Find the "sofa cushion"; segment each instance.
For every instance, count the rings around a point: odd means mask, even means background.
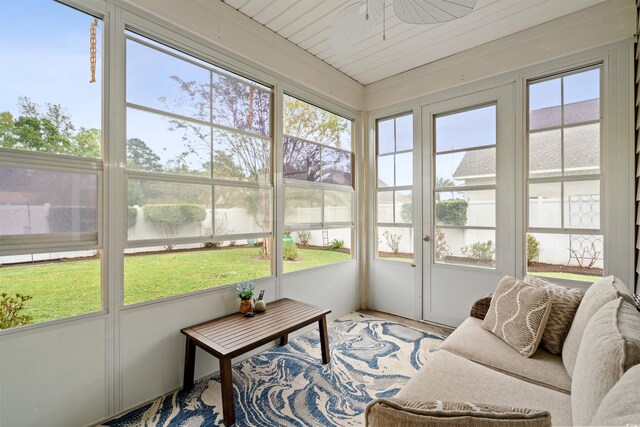
[[[623,282],[613,276],[608,276],[597,281],[589,287],[584,296],[577,311],[570,329],[565,339],[562,351],[562,356],[563,362],[570,376],[573,376],[577,356],[584,331],[591,317],[604,305],[608,302],[621,297],[628,299],[632,301],[631,293]]]
[[[571,425],[571,399],[569,395],[544,387],[529,383],[468,360],[443,350],[438,350],[432,354],[421,370],[400,390],[396,397],[409,400],[419,400],[423,401],[436,400],[463,402],[472,402],[484,404],[511,407],[536,409],[548,411],[551,415],[551,420],[554,425]]]
[[[553,296],[551,311],[541,339],[541,343],[547,350],[553,354],[561,354],[562,345],[572,323],[576,312],[584,294],[582,290],[575,288],[570,289],[563,286],[557,285],[540,278],[530,275],[524,277],[524,282],[533,286],[541,287],[545,287],[551,291]]]
[[[632,304],[622,298],[609,302],[593,315],[586,328],[578,354],[576,362],[572,384],[572,410],[574,421],[577,425],[586,425],[590,424],[595,413],[602,402],[605,396],[629,368],[640,363],[640,315]]]
[[[606,395],[592,420],[591,425],[597,426],[602,425],[621,425],[619,426],[639,424],[640,416],[640,395],[639,391],[640,383],[640,365],[636,365],[628,370]]]
[[[551,415],[546,411],[518,408],[510,408],[493,405],[459,402],[437,401],[416,401],[394,398],[378,399],[367,406],[365,413],[366,425],[373,427],[417,427],[460,426],[488,427],[499,426],[546,427],[551,425]]]
[[[552,301],[552,294],[547,288],[536,288],[509,276],[505,276],[500,280],[490,304],[489,310],[482,324],[483,327],[497,336],[526,357],[533,355],[537,348],[541,338],[550,312]]]
[[[470,317],[463,322],[442,344],[440,348],[491,368],[535,384],[540,385],[569,394],[571,390],[571,381],[559,355],[554,355],[543,349],[539,348],[534,355],[529,358],[523,358],[521,354],[490,332],[482,328],[481,320]]]

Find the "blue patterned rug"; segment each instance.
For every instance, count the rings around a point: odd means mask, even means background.
[[[363,412],[367,404],[378,397],[393,397],[425,362],[429,354],[438,348],[443,338],[394,322],[379,319],[354,312],[329,324],[331,363],[324,366],[321,361],[318,329],[310,331],[291,340],[288,345],[271,349],[234,365],[233,370],[236,426],[364,426]],[[220,385],[220,378],[217,374],[198,381],[190,392],[177,391],[101,425],[112,427],[192,427],[222,425]]]

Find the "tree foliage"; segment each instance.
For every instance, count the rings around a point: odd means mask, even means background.
[[[0,330],[7,329],[31,323],[32,317],[21,313],[25,307],[25,303],[33,297],[16,293],[14,297],[3,292],[0,296]]]
[[[162,164],[160,162],[160,157],[151,149],[147,145],[144,141],[138,138],[129,138],[127,141],[127,145],[126,149],[127,153],[127,169],[132,170],[151,172],[162,172],[163,168]]]
[[[19,97],[20,115],[16,118],[8,111],[0,112],[0,147],[61,154],[95,158],[100,157],[100,131],[94,128],[88,129],[81,127],[76,131],[76,127],[72,122],[72,118],[60,104],[46,104],[46,109],[43,113],[39,106],[26,97]]]
[[[137,215],[138,211],[136,207],[130,206],[128,206],[127,213],[127,224],[128,228],[134,228],[137,222]]]
[[[401,216],[403,222],[405,223],[409,223],[409,224],[413,222],[412,207],[412,203],[410,202],[406,202],[401,205],[400,217]]]
[[[145,205],[143,209],[145,221],[149,222],[163,237],[172,238],[176,236],[180,228],[188,224],[202,222],[206,216],[206,211],[204,206],[191,204],[158,204],[156,205]]]
[[[292,97],[287,97],[283,111],[283,130],[285,134],[295,137],[318,142],[338,148],[342,148],[343,139],[348,135],[348,121],[334,114]]]
[[[532,234],[527,233],[527,263],[530,264],[537,261],[539,257],[540,251],[540,243],[536,237]]]
[[[447,225],[466,225],[467,219],[467,214],[468,202],[464,199],[448,199],[446,200],[436,201],[435,207],[437,222]]]

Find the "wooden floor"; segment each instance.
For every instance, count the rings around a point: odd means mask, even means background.
[[[446,337],[453,332],[453,328],[444,327],[444,326],[435,325],[398,316],[373,310],[366,309],[356,310],[361,313],[387,320],[393,321],[425,331]]]

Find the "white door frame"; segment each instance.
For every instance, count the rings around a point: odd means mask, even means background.
[[[501,276],[515,274],[516,258],[515,200],[517,184],[515,171],[516,157],[515,136],[514,85],[510,84],[496,88],[460,96],[429,104],[423,105],[421,110],[422,160],[422,224],[423,234],[432,238],[429,242],[422,242],[422,318],[427,321],[453,326],[457,326],[468,314],[470,303],[478,297],[493,290]],[[435,243],[433,234],[434,226],[432,199],[433,190],[434,158],[433,120],[435,115],[485,105],[493,102],[497,105],[497,137],[496,226],[496,268],[492,269],[438,264],[434,264],[433,247]],[[434,269],[438,270],[438,284],[446,276],[446,285],[438,286],[434,281]],[[451,287],[454,283],[460,285],[455,288]]]

